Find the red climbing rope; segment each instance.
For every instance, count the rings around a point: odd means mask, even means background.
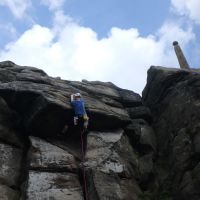
[[[85,200],[89,200],[87,190],[87,185],[86,176],[84,164],[85,160],[84,144],[83,136],[84,132],[85,131],[81,131],[81,144],[82,158],[82,168],[83,176],[84,186]]]

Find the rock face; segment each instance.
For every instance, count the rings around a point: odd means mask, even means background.
[[[153,173],[153,167],[147,168],[149,164],[153,165],[153,158],[155,153],[156,141],[154,137],[154,133],[149,124],[151,121],[151,115],[150,110],[143,105],[141,97],[137,94],[131,91],[120,88],[109,82],[105,82],[95,81],[91,82],[84,80],[81,82],[67,81],[50,77],[43,71],[33,67],[19,66],[9,61],[0,63],[0,148],[1,155],[0,164],[0,183],[1,199],[6,200],[34,200],[53,199],[57,200],[70,199],[76,200],[87,199],[97,200],[112,199],[123,199],[138,200],[143,193],[143,188],[144,182],[147,186],[151,181],[150,177]],[[82,164],[81,153],[81,145],[80,134],[72,125],[73,111],[70,104],[70,95],[76,92],[80,92],[85,100],[86,109],[90,119],[89,130],[87,140],[87,146],[85,154],[85,162]],[[86,173],[87,197],[86,196],[83,172],[83,165]],[[67,134],[63,136],[59,135],[66,124],[68,128]],[[137,144],[136,146],[133,138],[137,137]],[[141,150],[144,145],[145,151]],[[146,140],[146,134],[149,135]]]
[[[152,125],[155,131],[157,140],[158,148],[157,157],[154,165],[156,173],[156,178],[157,186],[161,195],[161,193],[171,197],[173,199],[180,199],[184,200],[189,199],[195,200],[200,199],[199,169],[200,161],[199,147],[200,147],[199,133],[200,121],[200,71],[196,70],[184,70],[156,67],[151,67],[148,72],[148,79],[146,87],[143,92],[143,100],[146,106],[150,107],[153,117],[153,123]]]
[[[50,77],[43,71],[33,67],[19,66],[9,61],[0,63],[0,194],[1,200],[53,200],[79,200],[83,199],[88,200],[173,200],[185,199],[200,200],[199,190],[200,180],[200,163],[199,104],[199,97],[200,76],[199,72],[158,67],[153,67],[149,70],[147,84],[142,97],[134,92],[120,88],[109,82],[91,81],[68,81]],[[70,94],[80,92],[85,100],[86,110],[90,119],[88,132],[83,135],[87,136],[85,154],[83,163],[81,146],[82,142],[81,135],[73,125],[73,111],[70,104]],[[61,135],[64,125],[68,125],[68,129],[65,135]]]
[[[131,147],[129,143],[128,138],[123,134],[123,130],[118,130],[114,132],[95,132],[89,133],[88,138],[88,143],[86,155],[86,165],[88,169],[87,173],[88,181],[88,189],[89,199],[127,199],[134,200],[138,199],[142,192],[136,180],[138,173],[135,171],[138,170],[138,156]],[[132,193],[130,196],[130,192]],[[134,171],[133,166],[135,169]]]

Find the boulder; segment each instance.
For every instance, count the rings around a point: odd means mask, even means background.
[[[132,91],[120,88],[110,82],[92,81],[91,82],[83,80],[82,83],[78,82],[71,82],[72,85],[82,90],[86,91],[94,96],[96,96],[100,98],[102,97],[106,97],[112,99],[113,99],[120,103],[125,107],[132,107],[137,106],[142,104],[140,95]]]
[[[22,158],[22,150],[6,144],[0,143],[0,153],[1,157],[0,162],[0,177],[1,183],[2,183],[8,186],[13,186],[18,187],[20,175],[21,166]]]
[[[29,168],[33,170],[40,170],[45,171],[43,170],[54,171],[65,171],[76,172],[78,171],[76,162],[75,157],[66,151],[43,140],[39,138],[34,137],[30,137],[31,145],[28,155],[28,159],[30,163],[30,167]]]
[[[142,192],[135,178],[139,178],[138,167],[138,155],[132,148],[127,137],[124,135],[122,130],[117,130],[112,132],[95,132],[89,133],[88,137],[88,141],[86,155],[86,160],[85,164],[87,172],[88,190],[89,198],[92,199],[124,199],[137,200]]]
[[[89,188],[89,192],[88,190],[89,195],[89,199],[98,200],[105,200],[109,199],[114,200],[127,200],[125,199],[134,200],[140,200],[140,196],[142,193],[137,183],[134,179],[121,179],[115,174],[110,173],[110,174],[105,173],[98,171],[94,172],[93,170],[91,173],[90,171]]]
[[[152,115],[151,114],[150,109],[144,106],[138,106],[140,107],[135,107],[127,108],[127,110],[132,120],[133,119],[143,119],[150,123],[151,123],[152,119]]]
[[[30,171],[29,173],[27,191],[27,200],[36,200],[34,199],[40,200],[49,199],[64,200],[62,199],[69,200],[79,200],[83,199],[82,190],[77,175],[70,173],[56,173],[44,172]]]
[[[155,133],[153,129],[149,126],[147,122],[142,119],[139,119],[135,120],[125,128],[125,132],[129,138],[134,148],[141,154],[143,154],[151,152],[151,151],[156,152],[157,148],[157,143]]]
[[[152,107],[156,109],[156,106],[165,98],[168,93],[174,86],[180,82],[184,82],[188,77],[190,75],[190,71],[188,70],[182,70],[174,68],[168,68],[157,66],[150,66],[152,67],[148,70],[147,83],[142,93],[142,98],[146,105],[152,108]],[[154,111],[154,109],[151,110]]]
[[[200,199],[199,190],[196,183],[198,175],[194,175],[193,169],[198,174],[194,169],[198,169],[197,164],[199,161],[199,142],[200,98],[199,94],[200,90],[200,71],[192,69],[188,70],[170,68],[158,67],[153,66],[149,69],[148,73],[147,84],[143,92],[142,101],[151,111],[153,117],[153,121],[152,125],[155,132],[157,143],[157,155],[154,166],[156,166],[156,177],[155,182],[157,182],[160,189],[160,193],[167,192],[174,199]],[[159,178],[164,176],[164,179]]]

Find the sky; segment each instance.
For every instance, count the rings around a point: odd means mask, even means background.
[[[145,0],[36,0],[0,0],[0,61],[10,60],[19,65],[37,67],[44,70],[48,75],[68,80],[80,80],[85,79],[91,81],[95,80],[112,82],[122,88],[129,89],[141,94],[146,83],[147,71],[151,65],[179,68],[179,65],[172,44],[173,41],[178,41],[191,67],[198,68],[200,63],[200,0],[153,0],[149,1]]]

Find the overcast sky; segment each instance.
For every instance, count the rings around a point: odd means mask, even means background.
[[[64,79],[75,80],[80,80],[84,79],[91,80],[110,81],[123,88],[130,89],[136,92],[141,93],[146,83],[146,76],[148,68],[152,65],[159,65],[169,67],[178,67],[178,63],[173,49],[172,42],[178,40],[188,60],[189,64],[193,67],[198,67],[200,63],[200,0],[36,0],[0,0],[0,61],[10,60],[20,65],[34,66],[42,69],[52,76],[59,76]]]

